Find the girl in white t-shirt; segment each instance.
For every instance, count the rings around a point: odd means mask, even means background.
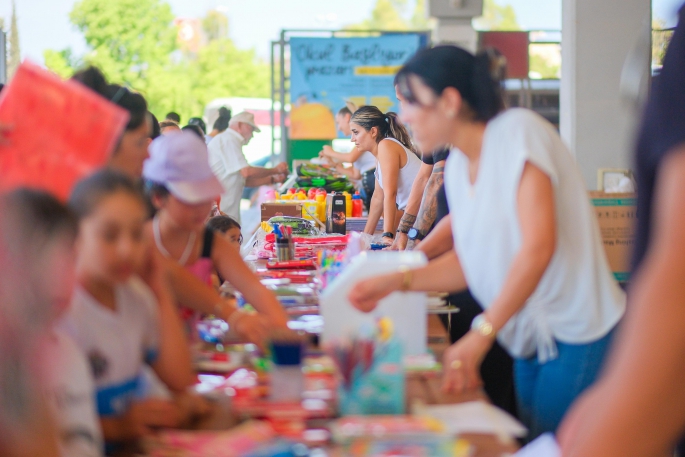
[[[530,437],[555,429],[572,401],[597,378],[613,333],[625,310],[625,296],[611,274],[583,180],[571,155],[552,126],[535,113],[522,109],[504,110],[499,81],[499,57],[491,53],[475,56],[455,46],[442,46],[418,52],[398,73],[398,82],[405,101],[402,105],[402,117],[411,127],[416,141],[423,150],[433,150],[446,143],[455,146],[445,168],[445,185],[449,206],[454,249],[421,269],[404,271],[358,284],[349,297],[362,310],[373,309],[378,299],[395,290],[458,291],[468,288],[486,311],[473,320],[472,330],[446,351],[444,387],[448,390],[474,389],[481,384],[479,366],[496,337],[515,359],[515,379],[520,415],[530,429]]]
[[[407,205],[412,186],[422,162],[416,154],[408,132],[393,112],[384,113],[374,106],[363,106],[354,112],[350,121],[351,139],[357,149],[371,152],[377,159],[375,190],[370,205],[367,223],[364,232],[373,235],[379,220],[383,216],[383,242],[388,245],[392,244],[400,217]]]
[[[159,399],[139,399],[143,364],[148,364],[173,393],[182,393],[196,381],[191,365],[188,345],[171,299],[159,261],[147,251],[149,245],[145,242],[144,225],[147,218],[145,202],[137,187],[126,175],[110,170],[103,170],[79,182],[70,196],[69,205],[79,219],[79,233],[77,241],[76,287],[70,308],[61,325],[87,356],[94,379],[98,412],[105,440],[109,446],[150,434],[154,428],[179,426],[183,413],[173,402]],[[146,271],[146,278],[135,275],[135,271]]]

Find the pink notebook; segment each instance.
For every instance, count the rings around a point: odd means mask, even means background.
[[[21,65],[10,83],[0,94],[0,123],[14,126],[5,136],[5,144],[0,144],[0,192],[20,186],[39,188],[50,191],[65,201],[76,182],[104,164],[114,148],[128,120],[127,112],[79,83],[72,81],[62,81],[59,77],[36,65],[25,61]]]

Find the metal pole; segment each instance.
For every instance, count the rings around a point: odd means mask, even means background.
[[[287,161],[288,157],[288,148],[285,122],[286,118],[285,103],[286,96],[285,87],[286,74],[285,54],[286,38],[285,40],[286,31],[282,29],[280,39],[280,63],[279,61],[280,69],[280,83],[279,92],[281,105],[280,108],[280,133],[281,149],[280,153],[282,161]]]
[[[271,41],[270,59],[271,67],[270,72],[271,94],[271,101],[272,103],[270,113],[271,135],[271,165],[274,166],[275,164],[275,115],[275,61],[274,50],[275,42]]]
[[[5,84],[7,83],[7,57],[6,38],[6,34],[4,31],[0,31],[0,53],[2,54],[0,57],[0,83]]]

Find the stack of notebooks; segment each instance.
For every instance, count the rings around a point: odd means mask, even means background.
[[[362,232],[366,225],[367,221],[367,217],[347,217],[346,220],[346,228],[347,232],[355,231],[356,232]],[[376,228],[376,232],[383,232],[383,219],[381,218],[378,222]]]

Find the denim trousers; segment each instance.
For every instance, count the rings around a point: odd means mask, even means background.
[[[563,417],[576,398],[598,378],[615,331],[611,330],[607,335],[593,342],[582,344],[570,344],[557,341],[558,357],[543,363],[538,362],[537,356],[525,359],[517,358],[514,362],[514,375],[519,417],[529,429],[528,439],[531,440],[546,432],[555,432]]]

